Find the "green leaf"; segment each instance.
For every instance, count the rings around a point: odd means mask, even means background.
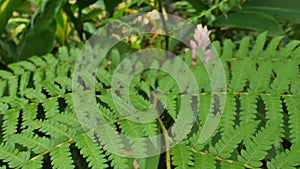
[[[31,56],[36,55],[43,55],[50,52],[52,49],[54,44],[56,29],[56,22],[55,18],[56,14],[59,10],[60,9],[62,4],[62,0],[58,0],[54,1],[50,0],[45,0],[36,12],[34,16],[29,25],[27,25],[22,38],[19,45],[19,54],[17,60],[23,60]]]
[[[216,164],[215,157],[211,154],[205,154],[195,153],[193,154],[194,162],[194,167],[193,165],[192,169],[214,169],[216,168]]]
[[[259,122],[254,121],[247,124],[242,125],[235,128],[228,129],[222,133],[222,135],[221,140],[218,141],[215,146],[215,149],[212,147],[211,151],[215,152],[217,155],[223,158],[228,158],[230,157],[232,152],[236,149],[238,145],[243,139],[248,137],[252,135],[255,130],[258,123]]]
[[[76,145],[79,149],[80,147],[80,153],[84,156],[82,157],[87,158],[87,162],[89,163],[89,167],[90,167],[93,169],[107,168],[108,166],[109,165],[105,164],[107,160],[106,161],[104,154],[103,156],[103,152],[100,147],[98,147],[96,143],[88,136],[85,133],[74,139],[76,141]]]
[[[225,27],[238,28],[254,30],[259,32],[263,32],[267,30],[270,35],[282,35],[283,31],[281,27],[277,21],[273,18],[269,16],[262,13],[257,12],[245,11],[239,11],[232,13],[228,14],[228,19],[224,16],[221,17],[216,19],[214,25],[220,27]]]
[[[280,21],[287,21],[295,23],[295,22],[299,23],[300,21],[300,1],[294,0],[250,0],[252,1],[248,1],[244,4],[242,6],[243,9],[248,10],[259,12],[273,17]]]
[[[191,150],[186,144],[186,142],[184,142],[177,145],[171,150],[172,159],[172,163],[175,167],[176,165],[175,169],[188,169],[189,167],[189,166],[193,165],[192,158],[193,160],[193,154]]]
[[[242,163],[236,162],[231,162],[223,161],[219,164],[221,164],[221,169],[245,169],[245,168]]]
[[[268,169],[296,169],[296,166],[299,166],[300,162],[299,154],[300,154],[299,144],[297,145],[292,146],[290,150],[286,150],[286,151],[279,154],[273,159],[269,162],[267,164]]]
[[[188,2],[199,12],[203,11],[203,10],[208,8],[203,1],[195,0],[185,0]]]
[[[14,168],[18,167],[24,163],[28,160],[29,160],[30,154],[29,152],[20,152],[17,150],[10,147],[6,145],[0,144],[0,159],[4,160],[4,162],[8,162],[9,166],[9,167]]]
[[[53,168],[58,169],[62,168],[67,169],[72,169],[76,167],[73,165],[73,161],[71,157],[71,153],[69,152],[69,148],[70,144],[66,143],[65,144],[59,145],[52,151],[50,152]]]

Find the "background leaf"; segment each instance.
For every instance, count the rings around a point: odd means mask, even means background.
[[[228,19],[224,16],[217,18],[215,22],[215,26],[224,27],[239,28],[243,28],[253,30],[260,32],[267,31],[271,35],[282,35],[283,31],[281,27],[277,21],[271,17],[262,13],[250,11],[239,11],[229,14],[228,15]]]

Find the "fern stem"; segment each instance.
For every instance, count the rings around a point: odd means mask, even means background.
[[[166,151],[166,165],[167,169],[171,169],[171,163],[170,146],[170,138],[169,136],[166,128],[159,116],[157,118],[158,121],[164,136]],[[151,91],[151,95],[153,96],[153,107],[156,108],[158,99],[154,91]]]
[[[167,169],[171,169],[171,164],[170,149],[170,139],[167,131],[165,126],[159,116],[157,119],[159,123],[161,128],[164,135],[165,142],[166,152],[166,165]]]

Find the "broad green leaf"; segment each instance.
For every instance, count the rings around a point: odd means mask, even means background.
[[[296,0],[252,0],[250,1],[246,1],[248,2],[243,5],[243,9],[259,12],[269,15],[275,18],[276,19],[281,21],[300,22],[300,1]]]
[[[60,9],[62,4],[62,0],[50,1],[52,0],[47,0],[42,4],[36,12],[30,23],[26,28],[23,34],[23,36],[20,42],[19,49],[19,55],[17,60],[23,60],[31,56],[36,55],[43,55],[50,52],[52,50],[55,38],[56,28],[56,22],[55,17],[57,13]]]
[[[267,32],[271,35],[279,35],[283,34],[283,31],[281,27],[275,19],[269,16],[262,13],[257,12],[245,11],[238,11],[227,15],[229,16],[227,18],[224,16],[217,18],[214,24],[219,27],[223,27],[240,28],[254,30],[260,32],[269,31]]]

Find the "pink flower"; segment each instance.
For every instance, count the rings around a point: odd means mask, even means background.
[[[205,62],[208,63],[211,55],[211,50],[206,48],[211,44],[209,36],[211,32],[211,31],[208,30],[207,26],[204,26],[203,28],[202,24],[199,24],[195,30],[194,36],[194,40],[191,40],[190,43],[191,46],[193,51],[192,57],[193,61],[192,65],[194,66],[196,65],[197,59],[196,48],[200,48],[204,51],[205,55]]]

